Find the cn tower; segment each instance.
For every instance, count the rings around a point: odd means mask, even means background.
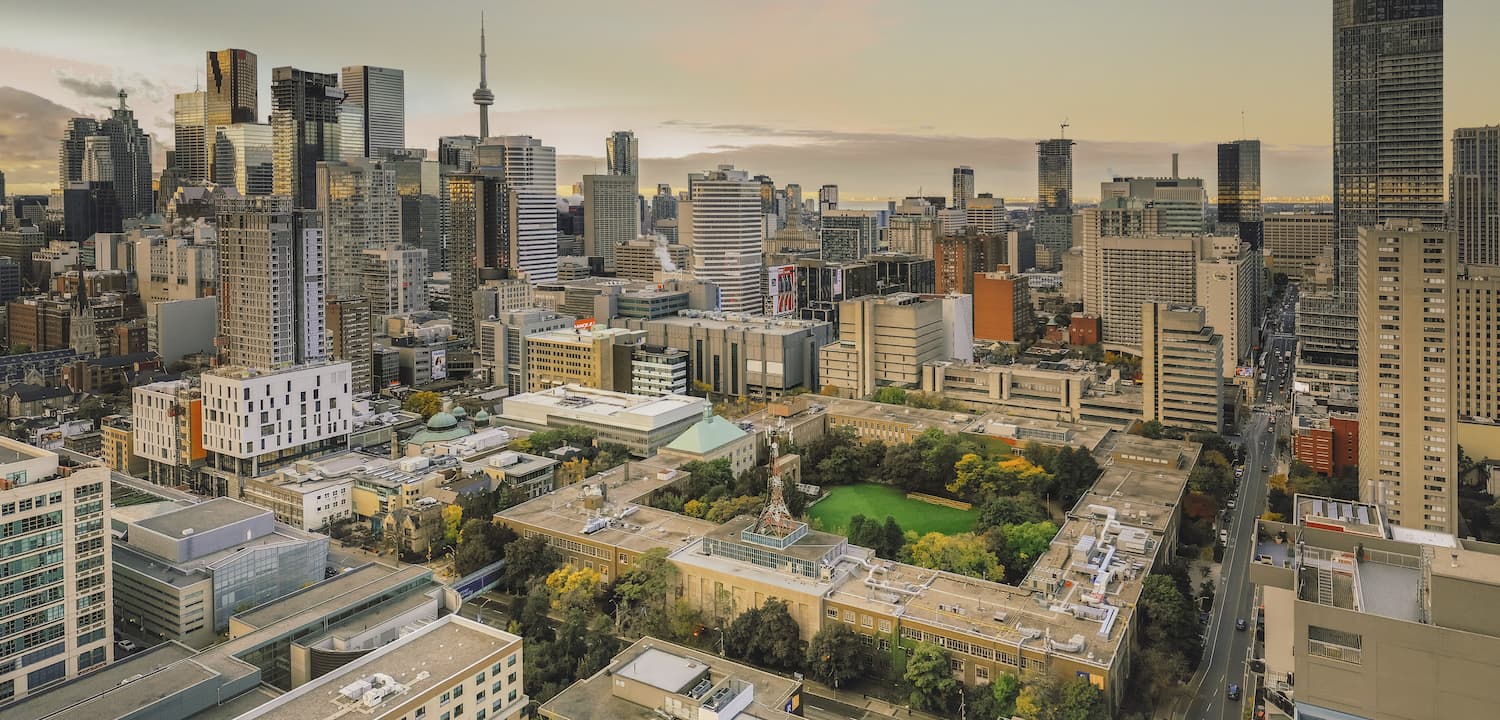
[[[473,93],[473,103],[479,107],[479,136],[481,141],[488,137],[488,107],[494,103],[494,94],[487,86],[484,23],[484,17],[482,12],[481,19],[480,79],[478,88]]]

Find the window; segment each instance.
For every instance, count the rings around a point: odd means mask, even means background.
[[[451,700],[451,693],[446,692],[441,695],[440,700],[440,706],[445,705]],[[444,718],[448,717],[445,713]]]
[[[1308,626],[1309,654],[1334,660],[1356,664],[1362,664],[1362,635],[1312,625]]]
[[[826,612],[827,616],[832,619],[837,620],[839,616],[839,610],[833,607],[829,607]]]

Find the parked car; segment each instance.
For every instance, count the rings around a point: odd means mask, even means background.
[[[1226,544],[1229,536],[1227,529],[1220,529],[1219,534],[1219,539],[1220,543]]]
[[[1233,510],[1236,506],[1236,500],[1230,499],[1227,503],[1227,508]]]
[[[133,653],[139,648],[134,642],[128,639],[116,641],[117,648],[123,653]]]

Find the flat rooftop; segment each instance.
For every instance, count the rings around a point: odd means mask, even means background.
[[[1007,440],[1014,440],[1019,446],[1033,440],[1043,444],[1081,447],[1092,453],[1099,447],[1108,434],[1117,430],[1118,425],[1084,422],[1076,423],[1057,420],[1044,420],[997,412],[985,414],[968,425],[964,432]]]
[[[306,684],[242,716],[246,720],[261,718],[268,720],[304,720],[346,713],[357,715],[377,715],[383,712],[381,705],[398,706],[402,701],[451,682],[454,677],[508,649],[521,650],[521,638],[451,614],[314,681]],[[373,706],[342,694],[341,689],[377,673],[388,675],[405,691],[389,695],[384,702]]]
[[[821,325],[830,325],[827,322],[786,318],[772,318],[739,314],[692,310],[684,310],[676,316],[653,319],[648,322],[679,326],[683,326],[713,329],[744,329],[763,334],[782,335],[800,334],[811,328]]]
[[[226,497],[221,497],[187,507],[163,513],[144,519],[137,523],[141,527],[174,538],[180,538],[192,532],[204,532],[262,515],[271,514],[270,510]]]
[[[680,694],[693,689],[683,686],[707,670],[714,687],[735,681],[753,685],[753,701],[734,720],[792,720],[796,717],[781,710],[790,698],[802,689],[799,681],[749,667],[714,655],[647,636],[640,639],[619,653],[605,669],[591,677],[577,681],[543,705],[543,711],[566,720],[592,720],[596,718],[609,718],[613,720],[650,720],[660,718],[654,708],[638,705],[615,695],[613,678],[619,676],[668,692]]]
[[[601,390],[574,385],[564,385],[552,389],[515,395],[505,399],[504,404],[521,403],[604,416],[629,413],[651,417],[696,406],[701,407],[705,401],[698,398],[674,395],[656,396],[645,396]]]
[[[175,642],[169,642],[146,650],[76,680],[62,684],[27,697],[0,712],[7,720],[33,720],[50,717],[63,712],[104,692],[123,688],[126,679],[139,675],[147,676],[193,657],[197,651]]]
[[[961,432],[973,422],[975,416],[969,413],[923,409],[859,400],[819,396],[809,401],[813,405],[822,405],[831,416],[905,424],[918,431],[930,428],[936,428],[950,434]]]

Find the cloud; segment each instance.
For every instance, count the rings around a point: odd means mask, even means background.
[[[107,80],[98,80],[73,76],[65,72],[58,71],[58,84],[86,98],[100,98],[111,99],[116,97],[119,87]]]
[[[6,173],[7,192],[27,194],[48,192],[56,184],[57,142],[68,119],[79,113],[40,96],[10,87],[0,87],[0,169]]]

